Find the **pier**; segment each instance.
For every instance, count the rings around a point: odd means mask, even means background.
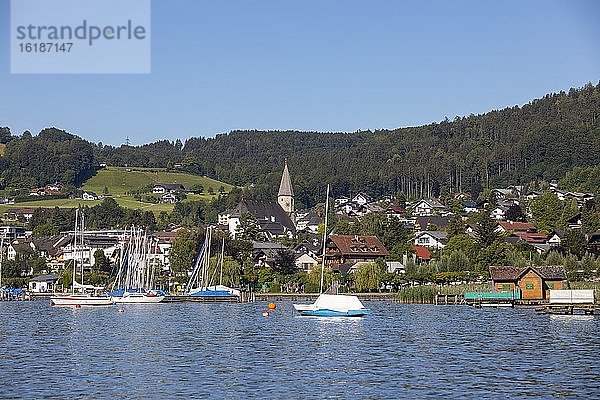
[[[600,313],[600,307],[596,305],[592,304],[588,304],[584,305],[580,304],[549,304],[542,307],[539,307],[534,310],[537,312],[546,314],[569,315],[596,315]]]
[[[444,294],[446,295],[438,294],[434,296],[434,304],[437,305],[453,305],[466,304],[465,300],[463,295],[457,295],[459,294],[454,295]]]
[[[255,293],[254,295],[255,301],[280,302],[278,301],[310,302],[314,302],[320,294],[318,293]],[[351,293],[356,296],[362,301],[376,301],[380,300],[395,301],[397,300],[397,293]]]

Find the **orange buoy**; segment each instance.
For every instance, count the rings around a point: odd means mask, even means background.
[[[75,307],[76,308],[81,308],[81,305],[80,304],[76,304]]]
[[[262,316],[265,317],[266,317],[270,314],[266,311],[264,311],[263,313],[262,311]]]
[[[276,304],[274,303],[269,303],[268,305],[268,309],[271,310],[277,309],[276,308]]]

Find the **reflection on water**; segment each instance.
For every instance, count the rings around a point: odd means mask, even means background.
[[[115,307],[94,309],[52,308],[46,302],[0,303],[0,398],[154,398],[158,397],[235,398],[458,398],[552,397],[593,398],[600,394],[600,371],[596,366],[599,349],[600,316],[538,315],[531,309],[477,309],[461,306],[402,305],[384,302],[369,302],[373,314],[365,318],[334,318],[298,317],[290,303],[282,303],[267,317],[261,317],[267,304],[184,304],[126,305],[124,314]]]

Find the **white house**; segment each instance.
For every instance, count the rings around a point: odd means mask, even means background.
[[[303,254],[297,258],[295,262],[297,268],[298,268],[303,271],[307,272],[319,265],[319,262],[314,258],[307,254]]]
[[[350,200],[348,197],[344,196],[340,196],[334,200],[334,207],[336,208],[350,201]]]
[[[28,282],[28,288],[30,292],[41,293],[54,292],[56,285],[60,282],[61,276],[54,274],[48,274],[35,277]]]
[[[355,196],[353,197],[352,201],[356,203],[361,206],[368,203],[372,202],[373,200],[372,198],[364,193],[360,192],[362,193],[359,193]]]
[[[173,204],[177,202],[178,200],[176,195],[172,193],[167,193],[161,196],[161,203]]]
[[[412,212],[413,216],[429,216],[439,214],[443,212],[445,208],[438,200],[432,199],[424,199],[415,203],[412,208]]]
[[[161,194],[170,193],[176,191],[185,191],[185,187],[181,184],[165,184],[159,183],[153,186],[153,193],[157,194]]]
[[[508,209],[508,207],[502,206],[497,206],[490,212],[491,216],[497,220],[504,220],[506,217],[506,212]]]
[[[82,196],[82,199],[86,201],[91,201],[98,200],[98,197],[96,193],[92,192],[84,192]]]
[[[447,243],[448,237],[448,233],[443,231],[425,231],[417,234],[414,240],[414,244],[417,246],[424,246],[430,248],[441,249],[445,247]]]
[[[547,240],[547,244],[548,244],[552,247],[558,247],[561,245],[562,241],[563,232],[559,231],[555,231],[551,234],[550,234]]]

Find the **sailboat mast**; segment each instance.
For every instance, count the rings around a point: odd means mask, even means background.
[[[0,241],[0,290],[2,287],[2,271],[3,255],[3,251],[5,235],[5,232],[3,231],[2,237]]]
[[[79,209],[76,209],[75,222],[74,231],[73,242],[74,250],[73,248],[74,253],[73,260],[73,266],[72,287],[72,292],[74,295],[75,291],[75,282],[77,258],[77,247],[78,249],[77,242],[77,236],[79,217]]]
[[[84,251],[85,247],[84,242],[84,236],[85,224],[84,219],[85,215],[82,211],[82,215],[80,220],[81,226],[80,231],[81,253],[80,252],[81,258],[81,276],[82,292],[84,289],[83,290],[84,281],[83,277],[84,275]]]
[[[330,186],[328,183],[327,187],[326,196],[325,213],[325,217],[323,237],[323,248],[321,266],[320,289],[320,293],[323,294],[324,278],[325,259],[326,251],[327,230],[328,220],[328,209],[329,209],[328,205]]]
[[[219,285],[222,285],[223,273],[224,255],[225,237],[223,237],[222,240],[221,256],[220,261],[220,274]]]

